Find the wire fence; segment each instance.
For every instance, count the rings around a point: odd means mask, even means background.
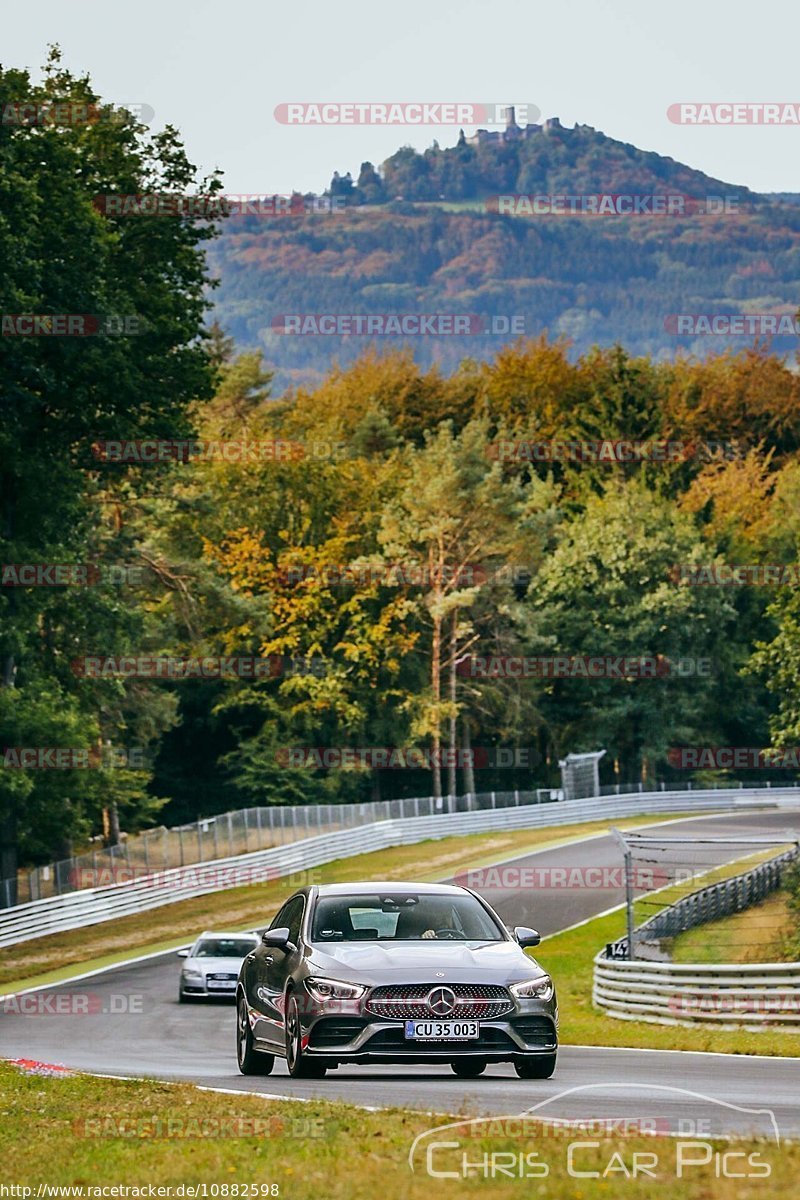
[[[650,943],[673,937],[696,927],[742,911],[760,902],[780,888],[789,868],[800,861],[800,847],[795,847],[741,874],[704,887],[667,906],[636,928],[633,935],[634,950],[645,942]],[[628,936],[606,945],[606,957],[616,959],[628,957]]]
[[[409,798],[351,804],[272,805],[242,809],[208,817],[175,828],[160,827],[123,838],[118,845],[96,849],[18,873],[16,878],[0,880],[0,909],[80,890],[134,880],[158,871],[202,863],[284,845],[313,836],[385,820],[558,802],[565,799],[562,788],[541,787],[531,790],[496,791],[455,796]],[[725,781],[704,787],[688,783],[652,785],[644,783],[605,785],[599,789],[599,796],[718,790],[741,789],[749,785],[736,781]],[[785,780],[775,787],[791,786]],[[770,789],[770,782],[758,785]]]
[[[0,909],[80,890],[136,880],[160,871],[233,857],[383,820],[505,808],[557,801],[561,794],[553,788],[530,791],[491,792],[453,797],[410,798],[352,804],[325,804],[254,807],[202,818],[175,828],[160,827],[135,836],[124,837],[119,844],[90,851],[19,873],[16,879],[0,879]]]

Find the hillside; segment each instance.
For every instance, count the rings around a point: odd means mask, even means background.
[[[679,350],[700,355],[753,341],[752,336],[676,336],[670,313],[795,313],[798,305],[800,210],[793,196],[761,197],[741,187],[716,180],[671,159],[614,140],[584,125],[568,130],[548,122],[541,130],[461,138],[455,147],[417,152],[402,148],[376,171],[366,162],[355,180],[336,174],[329,190],[339,210],[281,217],[233,216],[209,256],[222,284],[214,294],[216,316],[242,346],[260,347],[276,370],[278,387],[319,379],[333,359],[349,363],[372,339],[358,335],[289,335],[279,332],[282,314],[355,314],[456,313],[500,319],[496,335],[476,334],[473,320],[468,336],[418,336],[409,339],[419,362],[451,369],[463,358],[488,358],[516,327],[532,337],[543,331],[571,338],[576,355],[594,344],[624,343],[632,352],[670,358]],[[591,207],[593,197],[677,197],[674,215],[645,215],[533,214],[530,206],[496,198],[516,194],[579,198],[571,206]],[[783,335],[772,342],[779,353],[794,354],[797,337]],[[397,345],[397,336],[381,336],[380,341]]]

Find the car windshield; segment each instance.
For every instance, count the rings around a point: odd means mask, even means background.
[[[393,940],[421,940],[498,941],[503,939],[503,933],[477,899],[468,894],[458,895],[414,893],[320,897],[316,904],[311,938],[316,942]]]
[[[243,958],[253,950],[255,944],[253,940],[230,938],[214,938],[212,939],[204,939],[196,944],[192,952],[192,957],[221,958]]]

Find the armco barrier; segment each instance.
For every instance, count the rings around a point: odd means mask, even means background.
[[[394,846],[471,833],[562,825],[652,813],[707,811],[731,811],[751,803],[800,804],[800,787],[642,793],[584,799],[548,804],[388,820],[296,841],[292,844],[173,870],[101,888],[86,889],[0,911],[0,947],[141,912],[167,904],[257,880],[278,878],[340,859]]]
[[[634,960],[607,959],[604,952],[594,959],[593,1003],[608,1014],[619,1018],[669,1024],[697,1022],[764,1028],[776,1025],[788,1025],[800,1029],[800,963],[766,964],[682,964]]]

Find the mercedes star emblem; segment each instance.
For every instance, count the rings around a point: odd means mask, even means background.
[[[456,997],[454,992],[449,987],[441,986],[431,990],[427,997],[427,1004],[431,1012],[435,1015],[441,1017],[446,1016],[452,1012],[456,1006]]]

